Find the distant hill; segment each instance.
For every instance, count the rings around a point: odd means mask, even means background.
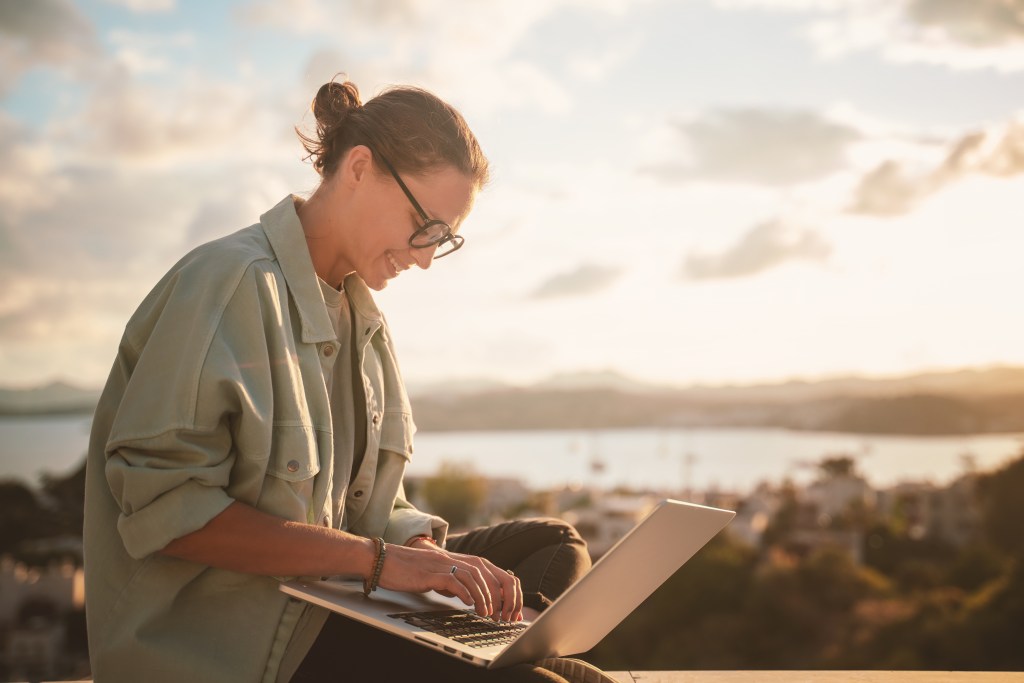
[[[819,381],[795,381],[749,386],[698,386],[682,388],[645,384],[613,372],[562,374],[528,387],[515,387],[482,379],[414,387],[411,395],[418,427],[426,431],[667,427],[777,427],[802,430],[892,434],[935,435],[1024,432],[1024,367],[993,367],[888,378],[836,378]],[[0,389],[0,414],[19,415],[92,412],[100,392],[58,383],[29,390]]]
[[[54,382],[45,386],[23,389],[0,388],[0,415],[27,415],[89,413],[93,411],[100,394],[99,389],[85,389],[61,382]]]
[[[1024,432],[1024,368],[998,367],[982,369],[930,373],[898,378],[840,378],[814,382],[795,381],[766,385],[675,388],[644,386],[617,376],[607,383],[564,379],[524,388],[502,388],[471,393],[414,395],[415,422],[424,430],[453,430],[663,427],[776,427],[816,431],[927,435]]]

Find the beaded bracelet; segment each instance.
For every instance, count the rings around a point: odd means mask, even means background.
[[[372,575],[370,579],[363,582],[364,594],[367,596],[378,588],[380,577],[386,554],[386,544],[382,538],[378,537],[374,539],[376,546],[376,553]]]

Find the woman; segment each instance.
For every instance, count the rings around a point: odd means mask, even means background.
[[[416,88],[396,88],[361,105],[355,85],[330,82],[320,89],[313,104],[318,134],[301,138],[322,180],[308,201],[289,195],[248,228],[193,250],[163,277],[129,321],[94,420],[87,470],[85,553],[88,630],[96,681],[229,681],[396,680],[415,671],[431,680],[564,680],[551,672],[600,681],[600,672],[566,659],[491,673],[382,635],[282,594],[276,586],[281,577],[361,575],[367,590],[438,591],[456,596],[480,614],[511,621],[541,609],[590,567],[584,544],[572,528],[556,520],[519,521],[446,539],[447,522],[405,502],[401,480],[412,451],[413,421],[387,327],[370,294],[414,265],[424,269],[464,244],[458,231],[488,175],[487,161],[460,113],[436,97]]]

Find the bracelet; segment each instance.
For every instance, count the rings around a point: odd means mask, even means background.
[[[422,534],[411,537],[406,543],[406,546],[412,547],[414,542],[420,539],[424,539],[436,547],[438,546],[437,541],[431,536],[425,534]]]
[[[386,554],[386,544],[382,538],[378,537],[374,539],[376,546],[376,553],[372,575],[369,580],[364,579],[363,586],[364,595],[367,596],[378,588],[380,577]]]

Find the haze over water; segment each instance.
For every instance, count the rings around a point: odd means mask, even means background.
[[[970,455],[979,470],[991,469],[1020,453],[1024,435],[987,435],[944,437],[898,437],[788,431],[780,429],[635,429],[615,430],[484,431],[474,432],[418,432],[409,475],[432,475],[443,461],[465,464],[484,477],[515,477],[534,489],[580,484],[609,489],[622,486],[671,492],[714,488],[744,492],[762,481],[779,482],[788,477],[800,483],[813,476],[813,464],[825,456],[847,454],[857,458],[858,467],[872,485],[879,488],[908,480],[945,483],[965,471],[964,456]],[[87,449],[89,417],[0,418],[0,477],[14,477],[35,485],[41,472],[64,474],[80,464]]]

